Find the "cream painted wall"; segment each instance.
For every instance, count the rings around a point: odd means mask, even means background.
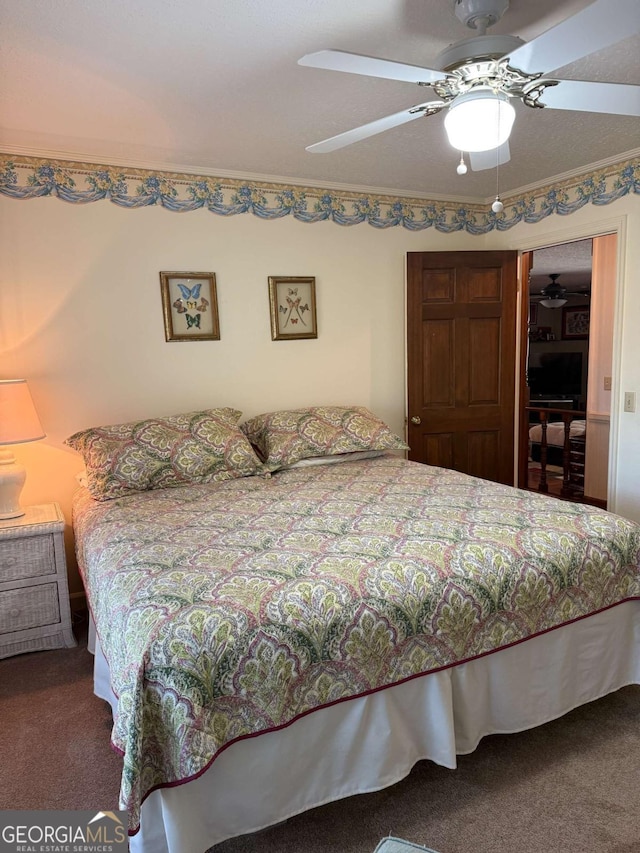
[[[590,320],[589,341],[589,362],[590,370],[587,412],[609,415],[611,410],[611,391],[604,388],[605,378],[612,376],[613,335],[615,320],[615,297],[617,279],[617,235],[610,234],[593,239],[591,312],[594,319]]]
[[[617,281],[617,233],[593,238],[592,286],[590,307],[591,311],[589,338],[589,377],[586,413],[586,457],[584,487],[586,495],[606,500],[608,480],[608,460],[611,402],[611,391],[605,389],[605,377],[612,377],[613,334],[615,317],[615,296]]]
[[[319,403],[357,403],[369,406],[401,434],[404,429],[405,391],[404,320],[404,262],[406,251],[506,248],[528,249],[616,230],[621,233],[616,327],[610,479],[613,510],[640,521],[640,414],[621,414],[623,389],[640,391],[640,199],[627,197],[604,209],[588,206],[564,220],[555,215],[537,225],[519,225],[509,231],[480,237],[431,231],[412,233],[398,227],[380,231],[365,225],[342,227],[329,223],[303,224],[289,217],[268,222],[247,214],[223,219],[204,210],[179,215],[157,207],[127,210],[105,202],[73,206],[52,198],[18,201],[0,197],[0,378],[27,378],[48,437],[43,441],[14,448],[29,472],[22,500],[26,504],[58,500],[66,516],[71,591],[81,596],[81,584],[72,560],[71,499],[81,458],[63,446],[65,436],[88,426],[221,405],[236,406],[248,417],[260,411]],[[220,342],[165,342],[158,275],[159,270],[203,270],[217,273],[221,338]],[[316,275],[319,335],[317,340],[271,342],[267,275]]]
[[[618,232],[618,277],[615,308],[611,406],[611,423],[609,465],[609,509],[634,520],[640,521],[640,403],[635,413],[623,413],[623,391],[635,391],[640,402],[640,254],[640,197],[627,196],[606,207],[587,205],[565,219],[555,215],[535,225],[519,224],[503,234],[489,234],[485,244],[485,248],[513,248],[528,250],[612,232]]]
[[[18,201],[1,198],[0,206],[0,378],[27,378],[47,436],[44,441],[15,447],[16,455],[27,467],[28,475],[22,501],[26,504],[58,500],[70,525],[72,496],[82,459],[63,445],[64,437],[85,427],[221,405],[237,406],[247,417],[262,411],[320,403],[361,404],[370,407],[400,433],[404,434],[404,267],[406,251],[482,248],[479,239],[462,234],[444,237],[436,232],[411,233],[399,227],[381,231],[368,226],[341,227],[331,223],[303,224],[290,217],[268,222],[249,214],[224,218],[203,210],[179,214],[156,207],[128,210],[106,202],[74,206],[52,198]],[[214,271],[217,277],[221,338],[218,342],[165,342],[158,272],[162,270]],[[318,340],[271,341],[267,277],[271,275],[316,275]],[[69,526],[67,536],[72,591],[81,592],[81,583],[74,568]]]

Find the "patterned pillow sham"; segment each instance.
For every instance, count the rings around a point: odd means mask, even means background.
[[[128,423],[92,428],[73,434],[64,443],[82,454],[86,466],[88,490],[96,500],[105,501],[132,493],[196,483],[201,484],[264,473],[263,466],[237,424],[242,412],[229,408],[219,408]]]
[[[364,407],[321,406],[260,414],[239,426],[257,450],[264,462],[266,470],[273,471],[292,465],[302,459],[360,451],[393,449],[408,450],[406,443],[389,429],[386,424]]]

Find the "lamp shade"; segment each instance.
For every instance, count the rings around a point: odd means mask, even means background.
[[[515,118],[515,111],[507,96],[488,87],[480,87],[455,98],[449,108],[444,120],[444,124],[450,144],[457,150],[471,152],[487,151],[499,147],[508,140]]]
[[[35,409],[27,384],[25,379],[17,380],[0,380],[0,445],[28,442],[44,438],[45,434]]]

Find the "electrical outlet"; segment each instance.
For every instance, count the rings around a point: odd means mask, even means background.
[[[627,412],[634,413],[636,410],[636,392],[624,392],[624,411]]]
[[[610,376],[605,376],[604,379],[604,383],[603,383],[605,392],[606,391],[611,391],[612,389],[612,377]]]

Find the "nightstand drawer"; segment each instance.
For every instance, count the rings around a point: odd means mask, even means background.
[[[60,623],[60,615],[57,583],[45,584],[0,592],[0,634],[24,630],[35,627]]]
[[[70,648],[76,645],[71,624],[64,543],[65,519],[57,503],[25,506],[23,515],[13,518],[0,520],[0,660],[17,654],[64,647]]]
[[[16,539],[10,539],[0,544],[0,582],[15,580],[56,573],[56,567],[53,540],[51,535],[40,535]]]

